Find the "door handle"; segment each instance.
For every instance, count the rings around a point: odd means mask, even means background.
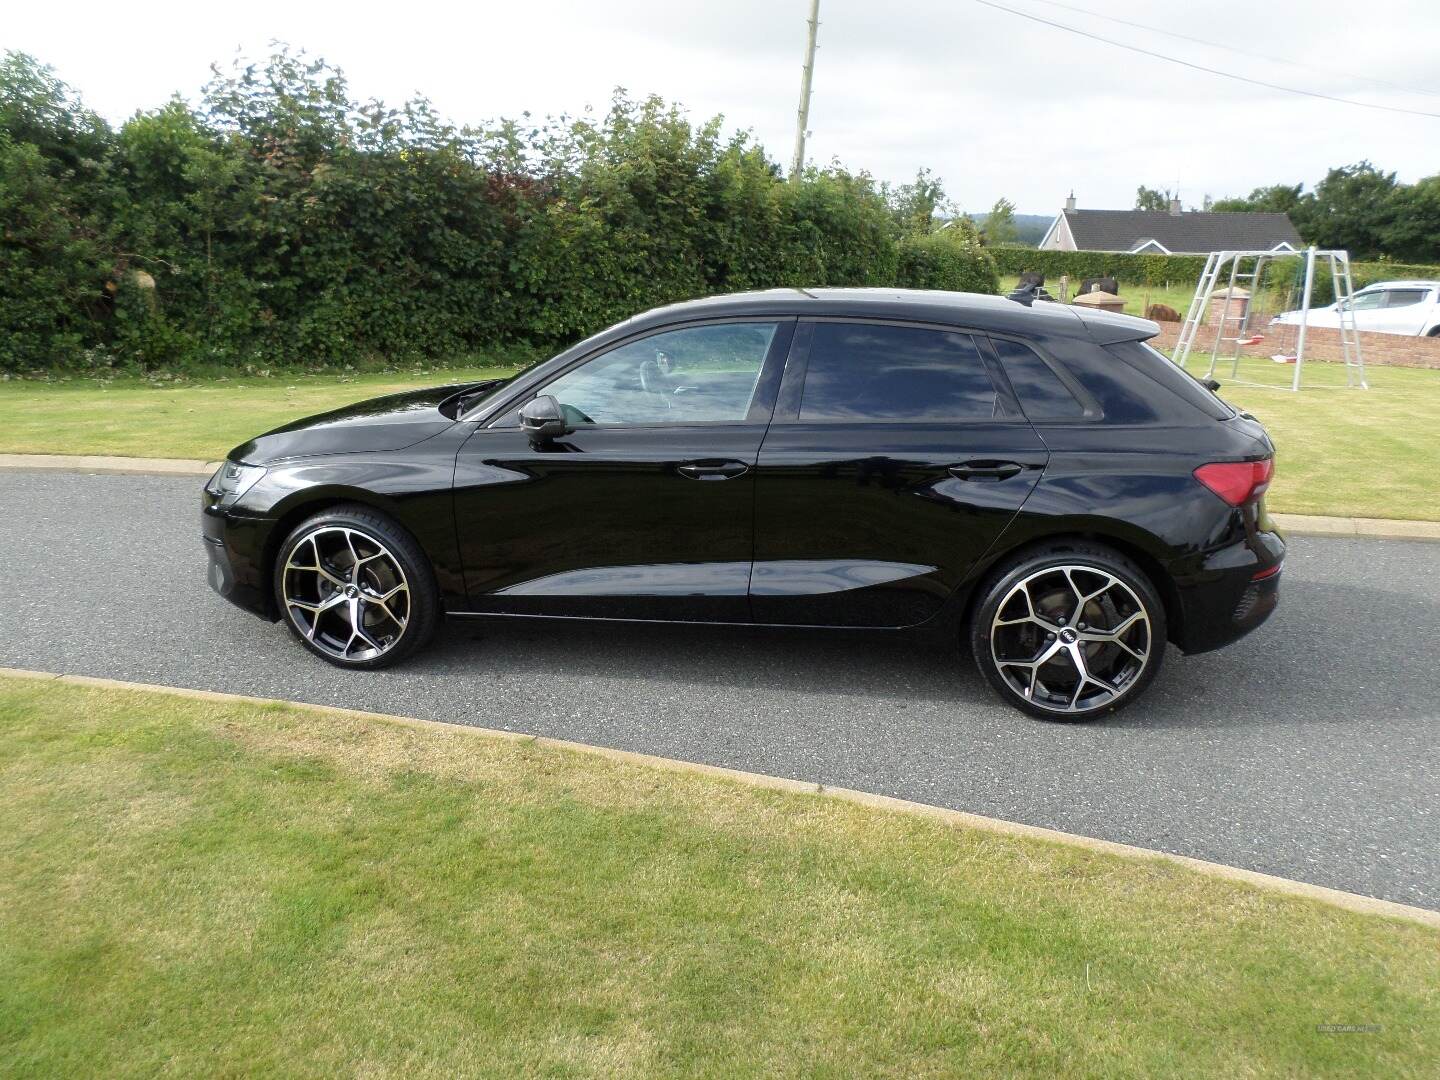
[[[740,476],[749,471],[749,467],[746,463],[735,460],[705,460],[688,462],[678,466],[677,471],[687,477],[699,480],[724,480]]]
[[[1024,466],[1019,463],[1008,461],[974,460],[954,465],[949,468],[950,474],[958,479],[972,481],[1001,481],[1015,476],[1022,472]]]

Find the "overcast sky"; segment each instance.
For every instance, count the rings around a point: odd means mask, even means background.
[[[922,165],[933,169],[962,208],[980,212],[1004,194],[1023,212],[1053,213],[1073,186],[1081,207],[1129,208],[1137,185],[1179,187],[1188,204],[1280,181],[1314,183],[1331,166],[1367,158],[1409,180],[1440,172],[1440,118],[1388,113],[1255,88],[1132,53],[963,0],[823,0],[807,157],[822,164],[834,158],[887,180],[905,181]],[[275,38],[317,53],[346,70],[354,95],[397,103],[419,91],[457,123],[603,107],[616,85],[683,103],[697,118],[722,113],[730,127],[751,129],[771,154],[789,167],[808,0],[551,0],[528,3],[298,3],[23,3],[7,0],[0,21],[0,48],[28,51],[51,65],[100,113],[115,122],[178,93],[194,100],[212,61],[265,53]],[[1137,30],[1037,0],[1002,0],[1007,6],[1197,63],[1303,89],[1440,115],[1440,4],[1433,0],[1390,0],[1379,9],[1344,0],[1213,0],[1197,3],[1067,0],[1074,6],[1310,65],[1277,64]],[[1354,75],[1430,90],[1429,94],[1391,89]]]

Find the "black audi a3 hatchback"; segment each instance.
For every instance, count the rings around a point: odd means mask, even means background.
[[[1137,699],[1158,672],[1168,641],[1187,654],[1227,645],[1262,623],[1275,606],[1284,545],[1264,507],[1275,451],[1260,423],[1230,407],[1148,345],[1156,324],[1042,301],[939,292],[785,289],[707,299],[656,309],[623,322],[510,379],[387,395],[287,425],[237,447],[204,489],[203,531],[213,589],[246,609],[285,624],[305,648],[339,667],[369,669],[392,665],[426,644],[442,616],[568,618],[898,630],[929,628],[956,635],[1002,699],[1037,716],[1087,720]]]

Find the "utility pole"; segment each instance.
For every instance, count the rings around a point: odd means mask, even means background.
[[[806,138],[818,25],[819,0],[810,0],[810,6],[805,61],[803,66],[794,155],[789,179],[793,182],[798,181],[804,167]]]

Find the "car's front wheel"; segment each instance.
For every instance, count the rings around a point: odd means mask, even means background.
[[[972,653],[990,683],[1005,700],[1030,714],[1060,721],[1085,721],[1118,709],[1138,697],[1155,676],[1162,661],[1166,638],[1165,611],[1153,585],[1141,569],[1120,553],[1097,544],[1075,542],[1028,552],[1001,566],[984,584],[969,627]]]
[[[430,564],[416,541],[393,519],[360,505],[343,505],[318,513],[300,524],[282,543],[277,560],[274,586],[277,604],[290,630],[311,651],[335,665],[355,670],[388,667],[414,652],[432,636],[439,616],[438,592]]]

